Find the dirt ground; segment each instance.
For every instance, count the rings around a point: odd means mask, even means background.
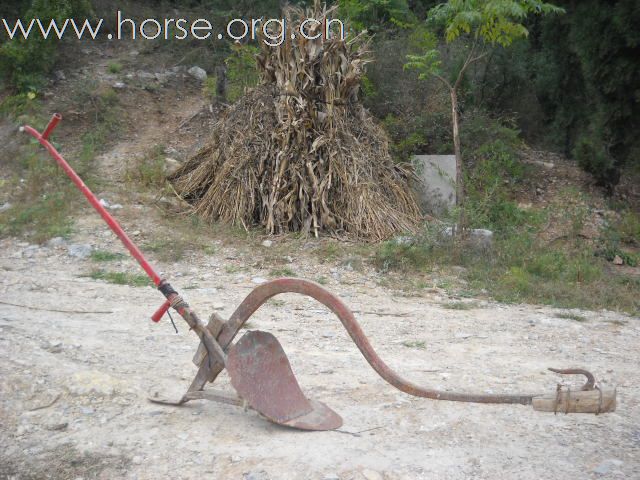
[[[417,383],[442,389],[475,392],[553,393],[560,378],[545,368],[584,367],[594,372],[604,388],[618,388],[618,410],[606,415],[556,415],[534,411],[531,407],[452,403],[413,398],[390,387],[369,367],[332,313],[308,298],[288,294],[270,301],[253,316],[248,327],[272,332],[281,340],[305,393],[332,406],[345,420],[339,431],[307,433],[272,425],[252,411],[199,400],[179,408],[151,404],[146,397],[156,391],[179,395],[187,388],[196,369],[191,362],[198,338],[178,322],[179,336],[166,319],[156,326],[148,318],[163,300],[153,288],[115,285],[87,276],[98,267],[141,273],[128,256],[105,265],[68,254],[73,245],[88,245],[95,250],[125,252],[93,211],[79,211],[72,238],[34,246],[18,239],[0,239],[0,479],[161,479],[321,479],[325,480],[468,479],[640,478],[640,373],[637,350],[640,343],[640,319],[613,312],[570,311],[574,318],[560,318],[567,310],[451,297],[437,285],[410,296],[384,285],[381,274],[364,265],[318,260],[304,243],[275,239],[272,247],[262,247],[260,237],[237,243],[211,235],[210,248],[191,251],[178,261],[150,257],[205,319],[214,310],[226,318],[260,280],[272,276],[265,257],[275,250],[286,255],[286,268],[307,279],[323,278],[327,288],[339,295],[354,311],[377,351],[392,368]],[[152,203],[139,201],[120,181],[125,162],[160,142],[180,153],[198,138],[190,124],[209,121],[198,89],[192,85],[177,97],[169,88],[158,94],[131,87],[120,95],[141,103],[130,114],[138,129],[100,157],[97,167],[103,176],[101,196],[124,207],[114,213],[139,243],[162,236],[161,218]],[[92,74],[114,82],[104,71],[111,57],[98,58]],[[453,301],[469,302],[466,309],[445,308]],[[215,385],[231,391],[226,375]]]
[[[412,298],[378,286],[377,272],[314,262],[303,253],[292,252],[291,268],[305,278],[326,274],[328,288],[340,295],[355,311],[376,349],[393,368],[419,384],[471,392],[552,392],[559,379],[545,367],[585,366],[594,372],[605,387],[618,387],[618,411],[604,415],[556,415],[533,411],[530,407],[463,404],[411,398],[385,383],[366,363],[335,317],[310,299],[290,294],[269,302],[252,317],[249,328],[270,331],[279,338],[307,395],[327,403],[345,418],[341,431],[305,433],[280,427],[239,408],[199,400],[180,408],[158,406],[147,401],[148,392],[161,391],[179,395],[196,371],[190,361],[198,340],[182,323],[176,336],[168,320],[156,325],[148,320],[162,298],[153,288],[112,285],[83,276],[92,269],[92,261],[70,258],[67,244],[34,247],[17,240],[0,241],[0,301],[74,313],[37,310],[3,304],[0,313],[0,478],[141,478],[353,479],[484,478],[640,478],[640,376],[637,358],[640,330],[638,319],[611,312],[580,312],[585,321],[558,318],[559,309],[507,305],[481,301],[466,311],[442,308],[447,296],[437,288]],[[232,274],[225,265],[253,264],[252,254],[222,245],[213,255],[194,254],[180,263],[159,265],[204,317],[213,310],[227,317],[266,272],[255,266]],[[71,242],[88,242],[95,248],[116,250],[115,240],[96,217],[86,217]],[[128,257],[119,262],[124,269],[136,271]],[[217,386],[231,389],[225,376]]]

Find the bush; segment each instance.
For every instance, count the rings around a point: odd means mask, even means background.
[[[602,142],[598,137],[591,134],[587,134],[579,137],[573,150],[572,154],[582,168],[593,175],[598,185],[605,187],[609,194],[613,194],[613,189],[620,179],[620,172],[616,167],[613,159],[606,150]]]
[[[20,92],[37,91],[44,82],[44,75],[49,72],[55,63],[56,55],[55,55],[59,41],[56,36],[50,36],[47,40],[37,35],[32,35],[26,40],[22,37],[5,41],[0,47],[0,77],[11,86]],[[33,18],[38,18],[45,24],[53,19],[57,21],[78,16],[87,16],[91,11],[91,6],[89,0],[34,0],[29,8],[20,15],[21,20],[29,22]]]
[[[240,98],[245,92],[247,88],[255,87],[258,83],[259,77],[256,61],[256,56],[260,50],[257,47],[249,45],[233,45],[231,54],[224,60],[227,67],[228,90],[227,95],[229,101],[233,102]]]

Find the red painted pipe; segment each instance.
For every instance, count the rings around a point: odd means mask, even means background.
[[[162,280],[160,276],[146,259],[140,250],[127,235],[119,224],[101,204],[98,199],[85,184],[72,168],[48,140],[49,135],[51,134],[63,117],[56,113],[52,117],[43,134],[29,126],[25,126],[21,129],[29,134],[41,143],[83,194],[94,208],[102,217],[111,229],[119,238],[156,286],[158,286]]]
[[[161,307],[152,315],[151,320],[156,323],[160,321],[161,319],[169,309],[171,305],[170,301],[169,300],[165,300],[165,301]]]
[[[50,135],[57,126],[60,121],[62,120],[62,116],[58,113],[54,113],[45,130],[41,135],[43,139],[47,140]]]

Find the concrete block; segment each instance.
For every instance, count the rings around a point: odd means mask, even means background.
[[[412,161],[420,180],[418,187],[418,196],[420,200],[421,206],[425,212],[435,215],[441,215],[456,205],[456,162],[455,155],[414,155]]]

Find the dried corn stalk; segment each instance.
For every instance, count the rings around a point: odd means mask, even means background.
[[[378,241],[401,231],[413,231],[419,219],[418,207],[407,183],[410,172],[394,164],[390,156],[386,134],[358,102],[359,84],[368,56],[367,45],[358,38],[346,42],[338,38],[310,40],[299,34],[295,39],[288,38],[279,48],[263,45],[257,60],[262,83],[229,108],[214,127],[212,141],[169,178],[179,196],[190,203],[195,213],[208,219],[243,225],[261,225],[271,234],[297,231],[326,232],[330,234]],[[313,17],[321,21],[333,13],[334,9],[322,9],[317,5],[306,13],[297,9],[286,10],[287,23],[297,29],[302,18]],[[314,36],[321,25],[307,24],[309,36]]]

